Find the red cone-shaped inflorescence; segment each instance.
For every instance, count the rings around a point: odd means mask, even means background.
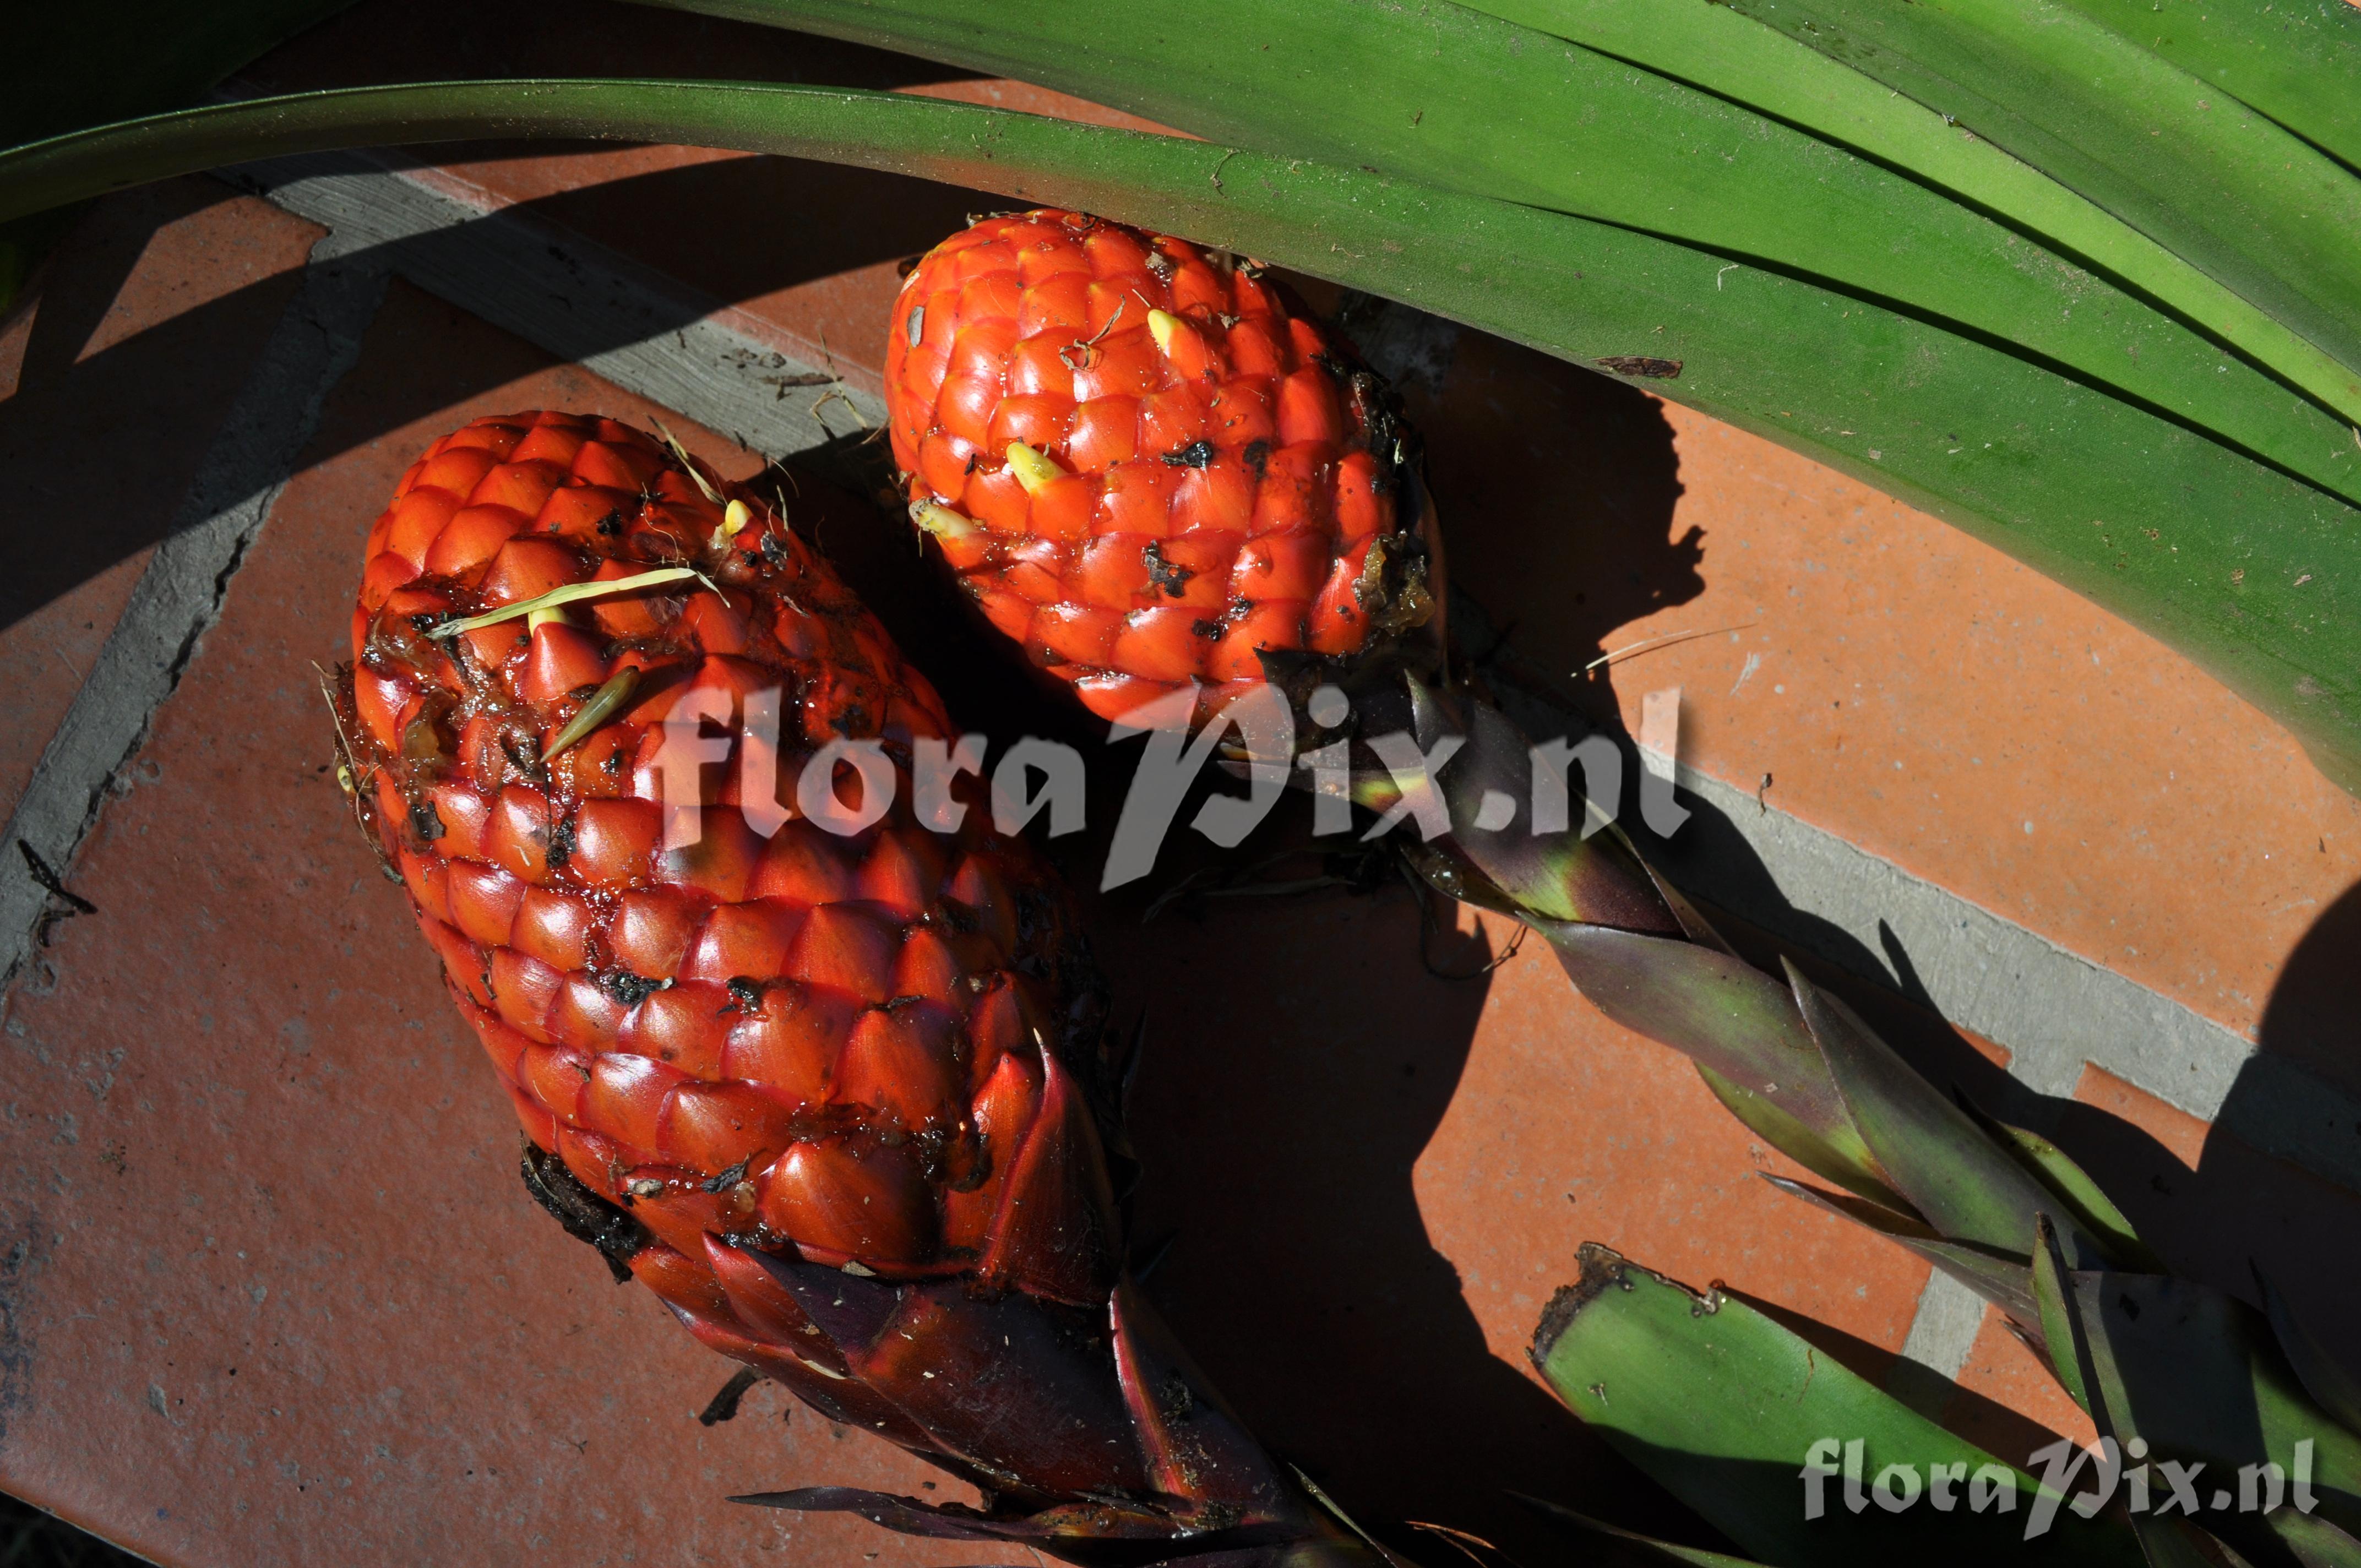
[[[1337,335],[1304,313],[1254,264],[1082,214],[1042,210],[985,220],[938,245],[908,277],[892,312],[885,367],[891,436],[917,524],[933,538],[985,616],[1104,718],[1117,718],[1187,684],[1201,684],[1201,717],[1263,677],[1263,652],[1363,655],[1427,617],[1431,605],[1398,420],[1384,385]]]
[[[1330,1535],[1158,1335],[1126,1289],[1096,1113],[1104,1006],[1066,895],[1037,855],[972,805],[954,832],[922,826],[912,809],[913,746],[950,734],[939,698],[836,576],[757,496],[728,487],[638,431],[603,419],[527,413],[477,421],[430,447],[374,526],[338,707],[345,766],[359,815],[413,902],[420,924],[528,1137],[527,1178],[545,1206],[660,1296],[703,1342],[787,1385],[831,1419],[886,1436],[986,1488],[993,1513],[948,1515],[829,1494],[797,1495],[801,1506],[853,1506],[936,1533],[1015,1535],[1085,1561],[1094,1540],[1323,1541]],[[824,799],[798,787],[803,761],[837,743]],[[600,582],[622,586],[555,604],[553,591]],[[856,828],[890,776],[891,807]]]

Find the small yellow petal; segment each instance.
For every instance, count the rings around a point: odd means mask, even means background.
[[[1161,310],[1150,309],[1148,317],[1148,324],[1159,353],[1170,354],[1174,332],[1180,323],[1177,317]]]
[[[751,521],[751,510],[742,500],[733,499],[729,502],[719,532],[724,539],[733,538],[744,529]]]
[[[1011,442],[1006,448],[1005,460],[1007,466],[1015,472],[1020,483],[1028,493],[1038,492],[1052,480],[1062,476],[1064,472],[1054,460],[1021,442]]]
[[[915,524],[925,532],[943,538],[961,538],[977,532],[977,524],[949,508],[933,501],[916,501],[910,505],[910,514]]]
[[[528,611],[526,620],[528,632],[546,624],[568,624],[568,617],[562,607],[547,606]]]

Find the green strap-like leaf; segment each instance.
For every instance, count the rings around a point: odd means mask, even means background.
[[[2079,0],[2062,1],[2125,38],[2244,102],[2361,172],[2361,8],[2341,0]]]
[[[1631,0],[1470,0],[1473,8],[1565,38],[1718,94],[1902,170],[2004,219],[2208,331],[2348,419],[2361,423],[2361,373],[2341,363],[2209,275],[2061,183],[1916,101],[1722,5],[1641,5]]]
[[[2035,165],[2213,276],[2352,368],[2361,361],[2361,181],[2297,137],[2140,45],[2063,5],[2030,5],[2020,0],[1731,0],[1737,9],[1874,77]],[[2323,90],[2361,93],[2361,80],[2324,83]]]
[[[827,33],[1049,84],[1234,146],[1316,159],[1657,234],[1719,253],[1725,263],[1764,265],[1937,319],[2174,416],[2355,501],[2361,501],[2361,451],[2347,456],[2345,423],[2142,302],[1943,194],[1749,110],[1542,32],[1440,0],[1414,6],[1330,0],[1196,0],[1184,29],[1156,6],[1063,0],[980,6],[968,0],[681,0],[684,8]]]
[[[2361,1568],[2361,1539],[2318,1515],[2306,1515],[2293,1508],[2286,1508],[2271,1516],[2271,1528],[2304,1568]]]
[[[1249,253],[1394,298],[1584,364],[1636,353],[1683,362],[1680,378],[1649,383],[1666,395],[1855,476],[1960,524],[2178,646],[2303,738],[2323,767],[2349,786],[2361,782],[2361,513],[2174,425],[1994,348],[1816,287],[1629,231],[1319,164],[902,96],[802,88],[578,82],[465,83],[311,94],[208,109],[94,131],[0,155],[0,218],[144,180],[288,151],[486,136],[605,137],[728,147],[850,162],[1089,209]]]
[[[1817,1173],[1889,1207],[1904,1206],[1853,1126],[1784,986],[1740,959],[1684,940],[1576,924],[1535,921],[1582,995],[1611,1020],[1680,1050],[1716,1077],[1795,1121],[1815,1139],[1814,1145],[1783,1147]],[[1832,1167],[1819,1169],[1807,1154]]]
[[[1532,1358],[1556,1394],[1611,1444],[1750,1554],[1768,1563],[1828,1568],[1845,1564],[2043,1563],[2136,1565],[2140,1555],[2129,1533],[2104,1517],[2090,1522],[2065,1512],[2041,1539],[2024,1540],[2024,1525],[2038,1487],[2033,1478],[1915,1412],[1762,1311],[1717,1289],[1701,1297],[1592,1243],[1581,1248],[1582,1278],[1553,1299],[1532,1343]],[[1915,1505],[1892,1512],[1874,1502],[1873,1487],[1889,1464],[1910,1467],[1922,1491]],[[2011,1490],[2014,1510],[1971,1510],[1966,1493],[1978,1472]],[[1839,1473],[1820,1481],[1821,1518],[1806,1519],[1804,1468],[1818,1443],[1820,1462]],[[1933,1466],[1945,1465],[1949,1508],[1938,1511],[1926,1487]],[[1905,1489],[1898,1474],[1888,1481],[1890,1496]]]

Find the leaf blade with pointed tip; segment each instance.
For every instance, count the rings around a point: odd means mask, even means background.
[[[1993,1140],[2011,1153],[2063,1204],[2066,1213],[2103,1245],[2119,1266],[2136,1272],[2162,1272],[2161,1266],[2118,1207],[2081,1167],[2048,1138],[1989,1116],[1972,1103],[1962,1102],[1963,1109]]]
[[[1948,1241],[1922,1224],[1878,1205],[1820,1191],[1802,1183],[1766,1173],[1763,1179],[1780,1190],[1871,1230],[1931,1263],[2009,1315],[2020,1327],[2031,1328],[2040,1323],[2028,1265],[1968,1245]]]
[[[2033,1252],[2037,1214],[2056,1202],[2033,1176],[1988,1137],[1955,1102],[1906,1064],[1840,1002],[1816,987],[1789,963],[1788,972],[1798,1007],[1854,1126],[1884,1174],[1939,1235],[2019,1257]],[[2097,1262],[2102,1249],[2077,1229],[2078,1254]]]

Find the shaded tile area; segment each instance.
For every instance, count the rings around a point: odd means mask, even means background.
[[[220,420],[288,302],[317,228],[207,179],[189,179],[126,192],[94,204],[53,256],[35,293],[0,333],[0,468],[12,477],[0,490],[0,529],[12,543],[11,569],[0,584],[0,663],[10,674],[0,721],[0,821],[12,810],[189,485]]]
[[[310,665],[336,656],[365,528],[423,441],[475,413],[555,402],[645,420],[655,411],[398,285],[319,433],[324,460],[291,484],[144,753],[133,789],[109,806],[84,853],[81,883],[108,915],[68,924],[50,950],[50,979],[12,995],[0,1044],[9,1064],[0,1183],[15,1256],[0,1483],[160,1561],[192,1563],[584,1562],[985,1563],[1010,1554],[909,1544],[845,1519],[809,1522],[727,1506],[726,1494],[822,1479],[923,1494],[934,1471],[761,1391],[733,1422],[706,1430],[694,1418],[730,1372],[533,1208],[514,1174],[518,1136],[396,889],[383,883],[325,773],[326,729]],[[728,444],[668,419],[694,448],[726,457]]]
[[[33,610],[0,633],[0,663],[9,671],[10,689],[0,730],[0,820],[4,820],[20,800],[49,740],[72,702],[152,554],[143,548]]]
[[[1137,1250],[1170,1245],[1149,1288],[1197,1357],[1273,1449],[1306,1468],[1364,1523],[1428,1519],[1475,1530],[1528,1562],[1551,1562],[1549,1538],[1502,1490],[1521,1490],[1644,1528],[1694,1530],[1659,1492],[1565,1413],[1529,1370],[1524,1351],[1544,1303],[1576,1275],[1579,1244],[1596,1239],[1699,1288],[1718,1278],[1827,1324],[1882,1359],[1901,1344],[1927,1270],[1903,1252],[1777,1194],[1756,1173],[1790,1168],[1723,1111],[1683,1058],[1609,1024],[1583,1002],[1537,940],[1484,980],[1440,980],[1422,963],[1420,916],[1400,888],[1370,895],[1231,900],[1140,921],[1148,895],[1110,898],[1092,927],[1125,1008],[1146,1008],[1147,1054],[1133,1093],[1133,1138],[1146,1170],[1137,1202]],[[1463,918],[1460,933],[1433,942],[1440,968],[1464,973],[1510,939],[1504,924]]]

